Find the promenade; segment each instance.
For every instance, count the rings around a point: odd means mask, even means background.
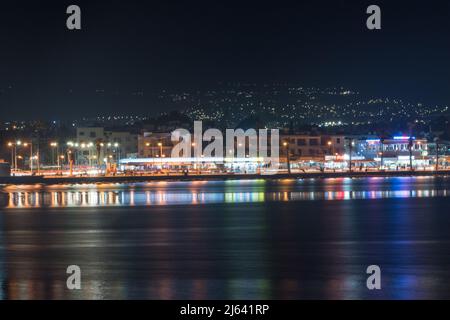
[[[185,175],[181,174],[151,175],[126,175],[104,176],[22,176],[0,177],[0,184],[13,185],[20,185],[43,184],[49,185],[60,184],[84,184],[107,183],[128,183],[141,182],[164,181],[190,181],[233,180],[250,180],[263,179],[267,180],[288,179],[314,179],[337,178],[352,178],[375,177],[406,177],[415,176],[419,177],[430,176],[450,176],[450,170],[430,171],[410,171],[404,170],[402,171],[380,171],[324,172],[279,173],[271,175],[251,174],[193,174]]]

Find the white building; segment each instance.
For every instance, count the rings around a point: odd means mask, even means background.
[[[138,135],[130,132],[124,131],[109,130],[102,127],[81,127],[77,129],[76,141],[72,142],[70,147],[77,152],[76,160],[77,164],[94,165],[103,164],[112,161],[116,162],[122,158],[131,158],[137,156],[138,148]]]

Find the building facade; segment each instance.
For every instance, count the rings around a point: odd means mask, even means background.
[[[343,155],[345,152],[346,140],[344,135],[308,135],[300,134],[298,135],[285,135],[281,136],[280,140],[281,157],[283,157],[283,150],[289,149],[291,159],[300,160],[324,160],[326,156],[330,156]]]
[[[171,157],[171,153],[174,146],[174,144],[171,140],[171,133],[164,133],[144,132],[138,136],[138,158],[167,158]]]
[[[137,157],[138,149],[138,135],[127,131],[121,131],[102,128],[104,127],[79,127],[76,132],[76,139],[72,142],[70,147],[76,152],[76,160],[77,164],[94,165],[99,165],[113,161],[117,162],[118,159],[123,158],[130,158]]]
[[[353,155],[361,157],[366,160],[378,162],[385,167],[402,167],[410,165],[410,160],[412,161],[414,167],[426,166],[430,163],[429,144],[426,139],[420,139],[413,137],[401,136],[385,139],[374,137],[355,139]]]

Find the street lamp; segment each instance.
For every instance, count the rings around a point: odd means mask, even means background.
[[[385,154],[384,145],[385,140],[382,136],[380,139],[379,147],[380,153],[379,151],[380,161],[380,167],[379,169],[380,171],[383,170],[384,164],[384,152]]]
[[[289,146],[288,142],[285,141],[283,144],[283,145],[286,149],[287,164],[288,174],[291,174],[290,159]]]
[[[11,164],[12,170],[15,170],[14,157],[15,159],[15,146],[12,142],[8,142],[8,144],[7,144],[10,149],[11,147]]]
[[[8,147],[11,148],[11,166],[13,166],[15,172],[18,168],[17,161],[18,156],[17,155],[17,146],[19,146],[19,148],[22,144],[22,141],[21,140],[17,140],[14,144],[14,142],[8,142]]]
[[[16,141],[16,142],[14,146],[15,160],[14,158],[15,164],[15,170],[18,170],[17,157],[18,159],[17,152],[17,146],[21,146],[22,142],[20,140]]]
[[[67,149],[67,159],[69,166],[69,175],[72,176],[73,174],[73,165],[74,161],[73,157],[73,153],[72,149],[68,148],[70,149]]]
[[[439,139],[437,136],[435,139],[434,137],[434,141],[436,146],[436,159],[435,170],[438,171],[439,171]]]
[[[410,170],[413,171],[413,164],[412,160],[413,146],[414,144],[413,139],[411,136],[409,139],[408,146],[409,154],[409,158]]]
[[[163,151],[163,145],[160,141],[158,144],[158,145],[160,148],[160,157],[162,157]]]
[[[58,158],[58,170],[60,170],[61,172],[62,168],[62,164],[65,158],[65,156],[64,155],[60,155]]]
[[[329,150],[329,154],[332,155],[333,155],[333,151],[332,149],[333,145],[332,141],[328,141],[327,146],[328,144]]]
[[[55,155],[55,150],[58,146],[58,143],[56,142],[51,142],[50,145],[52,148],[52,165],[54,165]],[[59,163],[59,160],[58,161]]]
[[[355,145],[354,139],[350,137],[344,138],[349,141],[349,172],[352,173],[352,155],[353,149]]]
[[[116,164],[118,164],[120,160],[121,156],[121,152],[120,145],[119,143],[115,142],[113,145],[115,149],[114,152],[115,154],[116,152]]]
[[[30,170],[32,176],[33,174],[33,158],[34,160],[33,151],[33,146],[32,142],[28,143],[29,142],[27,142],[23,143],[24,148],[25,147],[28,147],[29,145],[30,149]]]

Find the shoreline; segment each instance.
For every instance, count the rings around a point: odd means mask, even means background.
[[[34,176],[0,177],[0,185],[23,185],[42,184],[46,185],[65,184],[84,184],[107,183],[123,183],[146,182],[171,181],[183,181],[242,180],[258,180],[262,179],[267,180],[292,179],[316,179],[339,178],[354,178],[377,177],[441,177],[450,176],[450,171],[406,171],[372,172],[324,172],[302,173],[282,173],[271,175],[249,174],[228,174],[194,175],[151,175],[119,176],[67,177]]]

